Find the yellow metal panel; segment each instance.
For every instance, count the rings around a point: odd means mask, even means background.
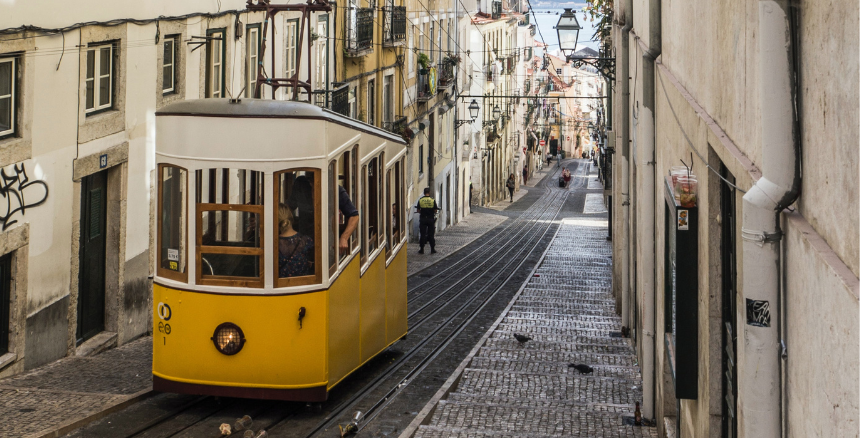
[[[359,287],[360,260],[358,256],[354,258],[330,287],[329,292],[329,389],[361,364],[359,329],[360,294]]]
[[[406,275],[407,253],[405,245],[388,265],[386,268],[386,306],[387,334],[386,339],[389,344],[399,339],[407,333],[407,288]]]
[[[387,347],[385,322],[385,258],[382,254],[373,261],[360,280],[361,300],[360,306],[361,310],[360,332],[361,336],[361,359],[362,363],[369,359]]]
[[[182,291],[154,285],[153,314],[153,374],[168,379],[196,384],[274,388],[299,388],[325,385],[328,379],[326,369],[327,351],[326,346],[327,324],[326,291],[278,296],[227,295]],[[242,351],[232,356],[221,354],[215,348],[211,338],[216,327],[223,322],[232,322],[241,328],[247,340]],[[301,306],[307,309],[300,329],[297,315]]]

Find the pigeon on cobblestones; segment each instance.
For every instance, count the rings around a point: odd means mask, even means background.
[[[593,368],[587,365],[583,364],[574,364],[572,363],[567,366],[573,368],[574,368],[582,374],[590,374],[593,372]]]
[[[531,338],[527,336],[514,333],[516,334],[513,335],[520,344],[524,344],[529,341],[531,340]]]

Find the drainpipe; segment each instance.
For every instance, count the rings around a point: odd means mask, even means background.
[[[648,46],[644,45],[634,31],[630,31],[642,50],[642,91],[641,102],[633,102],[639,109],[634,115],[637,121],[637,128],[636,162],[637,180],[640,190],[637,199],[637,253],[636,257],[638,268],[636,290],[641,292],[642,303],[635,303],[642,310],[640,326],[641,330],[641,356],[643,387],[642,414],[647,418],[655,418],[655,369],[656,303],[655,296],[656,280],[655,245],[656,223],[656,190],[657,186],[655,145],[656,141],[655,117],[656,66],[655,61],[661,52],[660,15],[660,0],[650,0],[648,4]]]
[[[629,263],[630,244],[629,240],[630,208],[629,168],[630,140],[629,128],[630,124],[630,103],[629,34],[633,25],[633,11],[632,0],[624,0],[624,22],[619,40],[621,44],[620,54],[617,55],[617,61],[616,78],[620,78],[620,105],[618,105],[619,117],[617,117],[618,129],[617,145],[620,150],[620,159],[617,164],[621,171],[617,172],[621,183],[616,185],[618,192],[616,198],[618,202],[622,220],[620,224],[621,229],[620,256],[615,260],[620,260],[621,266],[621,288],[618,292],[621,296],[620,304],[621,310],[622,325],[632,330],[631,305],[629,295],[630,286]]]
[[[790,18],[791,0],[759,0],[759,90],[761,137],[761,164],[762,176],[743,198],[743,276],[742,289],[745,300],[741,304],[738,324],[744,327],[743,354],[740,358],[739,408],[742,412],[741,436],[763,438],[777,438],[781,435],[780,344],[778,325],[780,318],[780,264],[779,243],[782,237],[779,213],[797,199],[800,193],[800,145],[796,121],[796,90]]]

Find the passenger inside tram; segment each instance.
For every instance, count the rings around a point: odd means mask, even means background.
[[[295,179],[292,185],[292,191],[289,197],[289,208],[294,212],[295,222],[295,230],[307,236],[314,236],[314,217],[313,188],[307,176],[303,175],[299,175]]]
[[[297,231],[294,227],[295,218],[290,208],[283,204],[279,204],[279,220],[278,224],[279,240],[279,277],[284,278],[301,276],[313,274],[314,243],[313,238]]]

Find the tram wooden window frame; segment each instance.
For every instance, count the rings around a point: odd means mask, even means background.
[[[195,255],[196,281],[198,285],[256,288],[263,288],[265,275],[264,251],[264,231],[265,227],[264,210],[264,205],[249,205],[206,203],[196,203],[196,251]],[[260,248],[210,246],[202,244],[203,215],[204,211],[234,211],[256,213],[260,219],[258,226],[260,235]],[[202,273],[202,253],[213,254],[228,254],[258,256],[259,260],[260,271],[259,276],[255,279],[248,277],[218,276],[214,275],[204,277]]]
[[[188,180],[192,174],[185,168],[171,164],[163,163],[158,165],[157,174],[157,180],[158,184],[157,193],[157,215],[157,252],[156,256],[158,260],[156,264],[158,276],[185,283],[188,283],[188,270],[187,255],[189,250],[188,245],[188,217],[189,205]],[[162,234],[163,218],[162,214],[163,198],[163,180],[162,182],[163,169],[169,167],[175,168],[186,172],[185,193],[186,212],[185,225],[185,250],[181,255],[186,268],[185,272],[181,273],[164,268],[161,265],[160,253],[162,246]]]
[[[328,203],[329,211],[327,212],[329,240],[328,247],[329,278],[334,277],[338,269],[340,260],[340,247],[339,242],[340,238],[339,221],[339,186],[338,182],[339,174],[338,166],[339,158],[335,158],[329,162],[328,173]],[[332,255],[335,257],[332,262]]]
[[[393,222],[390,211],[392,205],[391,200],[392,199],[391,192],[391,184],[392,180],[391,176],[394,165],[385,169],[385,184],[384,188],[385,198],[384,209],[385,225],[385,244],[386,260],[391,257],[393,250],[393,244],[394,240],[393,235]]]
[[[273,284],[275,288],[281,288],[308,285],[322,284],[322,274],[323,270],[322,255],[324,248],[322,244],[322,218],[321,183],[322,171],[317,168],[301,167],[282,170],[274,173],[273,184],[273,207],[277,207],[280,197],[280,176],[285,173],[294,172],[308,172],[314,174],[314,227],[315,265],[314,274],[305,276],[284,278],[278,277],[278,245],[279,233],[273,228],[272,246],[273,262]],[[273,208],[273,224],[278,224],[278,208]]]

